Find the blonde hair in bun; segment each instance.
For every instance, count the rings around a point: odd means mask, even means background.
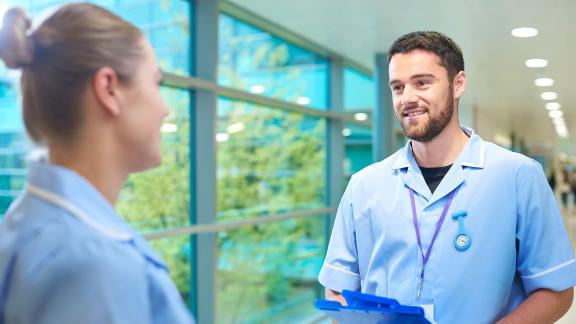
[[[31,22],[27,17],[25,11],[21,8],[15,7],[9,9],[4,16],[2,27],[0,30],[0,57],[8,67],[13,69],[25,67],[32,62],[34,49],[32,39],[27,35],[27,31],[31,28]]]
[[[116,73],[120,82],[129,83],[141,61],[143,50],[141,45],[142,33],[138,28],[106,9],[89,3],[74,3],[61,6],[45,19],[36,27],[29,31],[31,23],[22,9],[13,7],[6,13],[0,35],[0,58],[11,68],[22,68],[21,84],[23,120],[30,139],[38,143],[65,142],[72,140],[81,124],[83,113],[83,95],[93,76],[101,67],[111,67]]]

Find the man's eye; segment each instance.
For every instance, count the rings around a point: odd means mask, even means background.
[[[402,90],[402,87],[398,85],[394,85],[396,86],[392,86],[391,90],[394,92],[398,92]]]
[[[430,81],[426,80],[419,80],[418,83],[419,86],[424,86],[430,84]]]

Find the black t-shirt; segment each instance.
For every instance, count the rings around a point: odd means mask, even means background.
[[[419,167],[426,182],[432,193],[434,192],[444,177],[448,172],[452,165],[441,167],[427,168],[419,166]]]

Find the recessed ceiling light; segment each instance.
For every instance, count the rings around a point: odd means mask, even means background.
[[[549,117],[554,118],[558,117],[562,117],[563,116],[563,112],[560,110],[553,110],[548,112]]]
[[[560,135],[565,134],[569,133],[568,132],[566,128],[556,128],[556,132]]]
[[[164,133],[173,133],[177,131],[178,130],[178,126],[176,124],[170,123],[163,123],[161,127],[161,132]]]
[[[215,137],[217,142],[224,142],[228,141],[230,136],[229,135],[228,133],[217,133]]]
[[[525,65],[530,68],[540,68],[545,67],[548,65],[548,61],[544,59],[529,59],[525,61]]]
[[[259,84],[255,84],[250,87],[250,92],[256,94],[261,94],[265,92],[265,88],[264,86]]]
[[[551,86],[554,84],[554,80],[550,78],[539,78],[534,81],[535,85],[541,87],[546,87]]]
[[[554,124],[554,125],[557,130],[562,129],[566,130],[566,125],[564,124]]]
[[[551,110],[557,110],[561,108],[561,105],[559,103],[555,102],[549,102],[545,104],[546,108],[546,109]]]
[[[515,37],[523,38],[532,37],[536,36],[538,34],[538,30],[534,28],[528,27],[519,27],[521,28],[516,28],[511,31],[511,34]]]
[[[235,133],[242,131],[246,128],[245,127],[244,123],[240,122],[236,122],[238,123],[234,123],[228,126],[227,129],[228,133],[232,134]]]
[[[552,121],[554,125],[565,125],[565,121],[564,121],[563,117],[555,117],[557,118],[552,118]]]
[[[368,119],[368,114],[364,113],[356,113],[355,115],[354,113],[354,118],[359,121],[364,121]]]
[[[557,93],[553,92],[545,92],[541,93],[541,99],[546,100],[556,100],[557,98]]]
[[[296,100],[298,104],[303,105],[308,105],[310,102],[310,98],[302,96],[302,97],[297,98],[297,100]]]
[[[344,128],[342,131],[342,135],[346,137],[350,136],[351,134],[351,130],[347,128]]]

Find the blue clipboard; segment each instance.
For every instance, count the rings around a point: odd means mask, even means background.
[[[341,295],[346,301],[348,305],[343,307],[338,301],[324,300],[316,300],[315,307],[322,311],[341,324],[364,323],[373,324],[432,324],[424,317],[424,311],[421,307],[415,306],[406,306],[393,299],[381,297],[347,290],[343,290]]]

